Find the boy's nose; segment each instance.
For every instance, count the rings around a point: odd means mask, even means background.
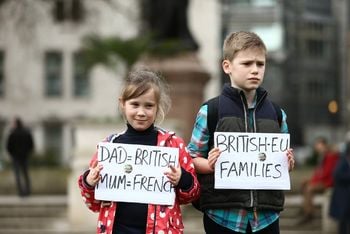
[[[253,64],[252,67],[252,73],[255,73],[253,74],[258,73],[258,68],[257,64]]]

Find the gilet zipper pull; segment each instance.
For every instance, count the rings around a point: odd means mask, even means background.
[[[255,206],[253,209],[254,220],[257,221],[258,219],[257,209]]]

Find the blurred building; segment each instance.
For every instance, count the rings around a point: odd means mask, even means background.
[[[48,1],[26,0],[21,1],[1,0],[0,8],[0,137],[12,117],[16,115],[20,115],[33,131],[36,142],[36,148],[39,153],[55,152],[61,162],[67,163],[74,147],[75,121],[92,121],[109,122],[118,118],[117,107],[117,97],[125,72],[123,66],[117,67],[113,72],[97,65],[92,71],[85,71],[81,65],[82,61],[81,54],[82,39],[87,35],[113,36],[117,35],[123,38],[135,37],[139,32],[140,23],[138,8],[139,0],[126,1],[120,0],[101,1],[77,0],[56,0]],[[205,100],[220,93],[222,82],[228,82],[228,78],[221,73],[221,46],[226,35],[231,31],[250,30],[258,33],[265,42],[268,49],[268,63],[263,86],[269,91],[272,99],[286,110],[293,144],[308,144],[316,135],[325,135],[335,141],[341,140],[342,133],[349,127],[350,111],[349,77],[348,73],[349,61],[349,3],[344,0],[322,0],[318,1],[306,0],[286,1],[280,0],[190,0],[188,16],[190,30],[200,46],[198,54],[203,66],[212,76],[204,92]]]
[[[341,50],[345,49],[342,44],[343,40],[342,36],[345,32],[342,26],[345,22],[338,10],[339,8],[343,8],[347,1],[333,1],[329,0],[313,1],[310,0],[306,1],[284,1],[284,21],[286,36],[286,47],[287,59],[285,65],[286,87],[289,87],[287,105],[289,110],[290,124],[294,131],[296,143],[302,143],[313,135],[318,134],[327,136],[333,140],[337,140],[343,134],[342,130],[345,123],[344,115],[345,109],[345,103],[343,97],[345,91],[342,87],[345,78],[343,73],[344,65],[341,55]]]
[[[340,56],[341,70],[340,70],[342,78],[341,88],[343,104],[342,109],[344,123],[346,124],[346,130],[349,131],[350,127],[350,91],[349,93],[350,87],[350,73],[349,75],[350,67],[350,9],[350,5],[349,1],[344,1],[338,0],[340,3],[337,8],[337,13],[340,23],[341,21],[341,26],[340,35],[341,39],[339,45]]]
[[[12,117],[18,115],[27,123],[34,133],[36,150],[40,154],[49,154],[61,162],[66,163],[71,155],[74,144],[74,121],[88,120],[105,121],[116,119],[118,90],[124,75],[123,69],[117,69],[113,72],[98,66],[90,71],[83,70],[81,52],[82,40],[86,35],[95,34],[101,36],[106,36],[118,35],[125,38],[135,36],[138,31],[137,11],[132,6],[136,1],[128,1],[125,5],[121,0],[115,5],[110,2],[99,1],[65,0],[43,1],[32,0],[16,1],[6,0],[0,2],[0,129],[2,133]]]
[[[124,38],[129,38],[137,36],[141,27],[139,7],[140,0],[125,1],[121,0],[55,0],[49,1],[27,0],[16,1],[10,0],[1,0],[0,6],[0,140],[3,144],[8,124],[13,116],[19,115],[32,130],[36,141],[36,151],[40,154],[52,154],[60,163],[68,164],[74,151],[77,122],[87,121],[109,123],[118,120],[117,100],[126,70],[121,64],[112,71],[98,65],[89,71],[83,70],[81,51],[83,38],[87,35],[95,34],[102,37],[117,36]],[[205,93],[206,98],[215,95],[219,87],[217,80],[220,69],[218,57],[220,53],[219,45],[220,13],[219,1],[213,0],[191,0],[188,9],[189,26],[200,47],[198,54],[203,65],[213,78],[207,86]],[[0,144],[0,154],[4,152]]]
[[[268,51],[267,69],[263,86],[269,91],[274,101],[285,109],[288,115],[288,122],[293,145],[298,145],[309,143],[318,135],[324,135],[336,142],[341,139],[348,121],[348,99],[346,89],[348,83],[346,58],[347,54],[346,40],[348,20],[348,1],[336,0],[322,0],[318,1],[308,0],[285,1],[277,0],[223,0],[223,27],[223,40],[228,31],[249,30],[256,32],[265,41]]]

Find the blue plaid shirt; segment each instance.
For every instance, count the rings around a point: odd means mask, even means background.
[[[223,226],[236,232],[245,233],[247,228],[248,223],[250,224],[253,232],[258,231],[266,227],[275,221],[279,218],[279,213],[274,211],[261,211],[257,212],[257,219],[254,219],[254,214],[253,210],[242,209],[238,208],[229,208],[227,209],[212,209],[206,210],[206,214],[214,221],[222,226]],[[199,157],[207,158],[209,134],[207,127],[207,120],[208,106],[203,104],[198,113],[192,134],[191,140],[188,146],[188,149],[192,158]],[[285,112],[282,109],[282,114],[281,133],[288,133],[288,127],[286,121],[287,117]],[[253,103],[253,106],[249,108],[249,113],[252,113],[253,108],[255,107],[255,103]],[[251,119],[253,115],[249,115]]]

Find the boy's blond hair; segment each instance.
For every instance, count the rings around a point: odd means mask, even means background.
[[[266,55],[267,51],[267,50],[265,45],[261,38],[255,33],[251,32],[241,31],[237,32],[234,32],[228,35],[224,41],[223,48],[223,60],[227,60],[232,61],[235,57],[238,52],[244,50],[251,48],[261,49]]]

